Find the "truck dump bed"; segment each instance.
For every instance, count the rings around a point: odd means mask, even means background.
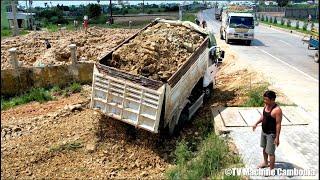
[[[91,104],[92,108],[100,109],[106,115],[143,129],[156,133],[158,132],[159,123],[164,110],[163,106],[165,97],[166,86],[170,86],[173,87],[188,70],[208,45],[208,37],[199,29],[200,33],[198,32],[203,38],[200,45],[194,49],[194,50],[169,78],[157,80],[151,79],[155,76],[144,77],[143,75],[130,72],[121,66],[112,67],[113,54],[132,40],[149,27],[156,25],[159,21],[154,21],[126,40],[104,56],[94,67],[92,89],[92,95]]]

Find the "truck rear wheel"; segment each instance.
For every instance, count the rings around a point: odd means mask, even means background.
[[[188,121],[189,117],[189,105],[187,104],[181,112],[181,113],[178,120],[177,124],[174,123],[174,119],[169,123],[169,135],[172,136],[178,136],[180,131],[182,130],[186,122]],[[174,118],[176,117],[172,117]]]
[[[220,30],[220,39],[223,40],[224,40],[223,34]]]
[[[226,35],[225,33],[225,40],[228,45],[230,42],[230,41]]]

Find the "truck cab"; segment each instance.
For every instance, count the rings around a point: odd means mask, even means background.
[[[252,40],[254,39],[254,28],[255,24],[254,21],[254,17],[252,13],[234,13],[230,12],[232,13],[225,13],[223,18],[222,16],[222,25],[220,31],[220,33],[221,39],[225,39],[226,43],[230,43],[230,40],[243,40],[248,45],[250,45]]]

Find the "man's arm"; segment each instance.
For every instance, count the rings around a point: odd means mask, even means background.
[[[280,142],[279,141],[280,134],[281,128],[282,115],[282,111],[279,107],[279,109],[276,113],[276,137],[274,143],[277,147],[278,146]]]
[[[262,114],[258,121],[254,124],[253,129],[253,131],[256,129],[257,125],[263,121],[263,116]]]

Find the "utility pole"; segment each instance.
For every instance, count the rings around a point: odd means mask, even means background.
[[[37,29],[34,27],[34,22],[32,12],[32,0],[29,0],[29,15],[31,16],[30,20],[31,28],[35,30]]]
[[[110,16],[109,23],[112,24],[113,24],[112,10],[112,0],[110,0],[109,3],[110,12]]]
[[[142,5],[142,11],[144,14],[144,0],[143,0]]]
[[[13,36],[15,36],[19,35],[18,25],[17,18],[16,9],[17,11],[16,6],[16,0],[12,0],[11,2],[13,17],[13,27],[14,25],[13,30]]]

